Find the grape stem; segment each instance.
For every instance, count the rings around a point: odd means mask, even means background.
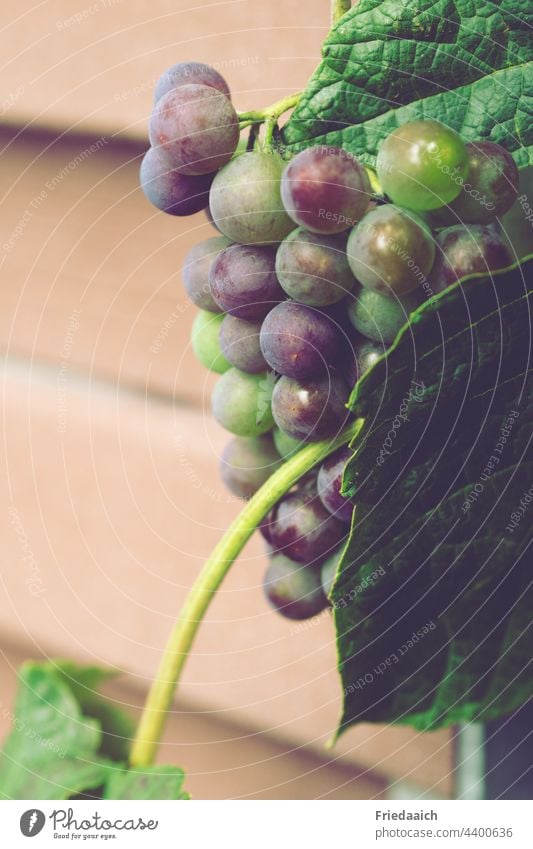
[[[160,741],[178,682],[200,624],[217,590],[237,557],[261,521],[278,500],[307,472],[338,448],[352,441],[359,433],[364,423],[364,419],[357,419],[343,430],[336,439],[307,445],[300,450],[279,469],[268,480],[247,503],[217,544],[192,588],[169,638],[157,673],[149,692],[131,749],[130,762],[133,767],[146,767],[152,764]]]
[[[331,17],[332,25],[335,25],[346,12],[350,10],[351,6],[351,0],[332,0],[332,6]]]
[[[279,118],[286,112],[296,106],[301,98],[303,92],[297,92],[278,101],[263,110],[239,113],[239,124],[241,129],[254,124],[265,124],[264,149],[271,150],[272,146],[273,134]]]

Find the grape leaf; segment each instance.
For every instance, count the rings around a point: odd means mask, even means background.
[[[171,766],[157,766],[146,768],[135,768],[113,774],[108,781],[104,795],[104,799],[175,800],[188,800],[191,796],[182,790],[184,778],[184,772],[180,768]]]
[[[323,45],[323,60],[310,80],[301,100],[282,132],[282,140],[290,154],[314,144],[341,146],[355,154],[367,165],[373,167],[380,142],[399,125],[420,118],[438,119],[457,130],[466,140],[489,139],[504,146],[513,153],[520,168],[533,163],[533,42],[532,38],[533,8],[528,0],[504,0],[497,2],[466,0],[359,0],[356,4],[335,26]]]
[[[96,689],[115,672],[92,666],[80,667],[70,661],[60,661],[43,663],[27,662],[19,669],[19,685],[14,712],[13,726],[0,753],[0,798],[15,799],[63,800],[78,796],[94,796],[108,798],[133,798],[184,799],[189,797],[182,791],[183,771],[173,765],[147,769],[141,775],[139,770],[128,771],[125,765],[133,729],[132,719],[99,694]]]
[[[530,574],[531,516],[526,514],[533,499],[533,383],[531,309],[533,259],[487,277],[478,274],[433,297],[413,314],[391,348],[356,385],[349,404],[366,422],[344,476],[343,492],[357,501],[354,521],[332,591],[344,704],[339,734],[358,721],[402,722],[424,730],[476,718],[486,720],[508,713],[532,696],[530,627],[533,598]]]

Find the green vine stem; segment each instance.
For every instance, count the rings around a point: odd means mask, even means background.
[[[332,0],[332,8],[331,17],[332,25],[336,24],[345,13],[350,10],[351,6],[351,0]]]
[[[287,491],[306,473],[336,449],[352,441],[359,433],[364,423],[363,419],[357,419],[343,430],[335,440],[308,444],[282,465],[247,503],[216,546],[191,590],[168,640],[157,674],[150,689],[131,749],[130,764],[135,767],[146,767],[152,764],[164,730],[165,723],[179,679],[200,624],[216,592],[233,563],[263,518],[279,499]]]
[[[303,92],[297,92],[278,101],[263,110],[239,113],[239,125],[241,130],[249,126],[256,124],[265,124],[264,150],[271,150],[273,134],[279,118],[286,112],[296,106],[301,98]]]

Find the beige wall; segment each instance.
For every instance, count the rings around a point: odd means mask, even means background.
[[[127,675],[117,698],[138,704],[154,671],[171,623],[203,560],[239,508],[218,480],[217,461],[226,437],[209,415],[209,394],[214,380],[197,365],[187,344],[193,311],[184,296],[179,271],[187,248],[212,233],[201,214],[183,221],[155,212],[144,199],[137,185],[138,159],[145,142],[153,79],[171,62],[193,57],[222,66],[240,108],[258,107],[302,86],[315,64],[327,26],[329,2],[229,2],[195,5],[189,2],[50,2],[23,9],[9,0],[3,6],[5,26],[0,47],[6,63],[3,147],[0,163],[2,194],[2,258],[0,296],[0,343],[3,351],[0,504],[3,591],[0,601],[0,645],[7,657],[61,654],[119,666]],[[264,602],[260,586],[265,563],[261,541],[254,538],[217,597],[191,657],[164,754],[193,772],[195,794],[215,796],[213,774],[228,769],[225,795],[367,797],[382,791],[383,781],[408,781],[429,793],[450,793],[449,733],[419,735],[407,728],[361,725],[346,735],[332,755],[322,747],[334,725],[340,703],[331,624],[326,614],[308,628],[299,628],[275,616]],[[12,691],[14,676],[11,660],[2,672],[2,694]],[[30,561],[44,590],[37,596],[28,588]],[[272,757],[277,768],[258,777],[257,762]],[[213,749],[211,762],[207,740],[225,739],[226,743]],[[183,747],[187,735],[199,745]],[[82,153],[82,164],[69,166]]]

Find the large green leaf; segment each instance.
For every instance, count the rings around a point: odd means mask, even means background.
[[[182,788],[184,773],[179,767],[161,766],[139,770],[128,770],[125,765],[133,730],[133,721],[110,701],[102,697],[97,691],[101,684],[116,673],[93,666],[81,667],[67,661],[39,663],[26,662],[19,671],[19,686],[14,712],[13,727],[4,744],[0,757],[0,798],[20,799],[62,800],[77,796],[97,795],[109,799],[188,799]]]
[[[359,0],[332,31],[323,48],[323,60],[312,77],[297,108],[283,131],[283,141],[291,153],[314,144],[338,145],[354,153],[366,164],[373,166],[380,142],[399,125],[418,118],[436,118],[455,128],[466,140],[490,139],[513,151],[518,165],[525,166],[533,161],[533,64],[533,42],[531,36],[533,9],[529,0],[502,0],[496,3],[485,0]]]
[[[344,702],[340,732],[359,720],[408,722],[423,730],[471,718],[486,719],[509,712],[533,694],[530,670],[531,642],[528,632],[533,604],[531,585],[531,518],[533,514],[533,456],[529,448],[533,432],[533,394],[531,305],[533,260],[523,264],[487,277],[480,276],[461,282],[417,309],[387,354],[357,384],[350,402],[355,413],[365,418],[365,427],[345,474],[344,491],[358,502],[353,525],[332,592]]]

